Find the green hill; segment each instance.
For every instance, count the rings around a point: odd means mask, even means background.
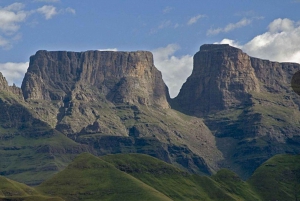
[[[183,171],[169,164],[147,155],[137,154],[118,154],[114,155],[109,155],[101,157],[104,160],[114,165],[119,169],[128,173],[156,189],[175,200],[230,200],[259,200],[248,184],[240,179],[237,175],[228,170],[222,170],[212,177],[193,175]]]
[[[128,174],[117,169],[112,165],[90,154],[85,153],[80,155],[64,170],[60,172],[50,179],[42,183],[37,189],[38,190],[46,194],[57,195],[69,201],[80,200],[117,200],[130,201],[139,200],[168,201],[172,200],[163,194],[142,182]]]
[[[300,155],[276,155],[261,165],[254,173],[251,177],[248,182],[255,188],[258,193],[262,196],[263,200],[277,200],[292,201],[296,201],[300,200]]]
[[[25,185],[26,184],[19,183],[6,178],[0,176],[0,201],[4,200],[7,201],[9,200],[14,201],[63,201],[63,199],[59,198],[49,197],[41,195],[34,189]]]
[[[182,200],[187,201],[203,200],[208,201],[265,201],[274,200],[295,201],[299,200],[300,194],[300,155],[278,155],[273,157],[258,168],[248,181],[244,181],[236,174],[226,169],[221,170],[211,177],[191,174],[181,170],[174,166],[150,156],[141,154],[119,154],[102,156],[100,158],[87,153],[83,153],[76,157],[74,161],[65,169],[35,188],[29,187],[0,176],[0,200],[9,200],[20,201],[33,200],[41,201],[46,200],[57,201],[64,200],[68,201],[81,200],[108,200],[112,201],[127,200],[133,201],[137,200],[178,201]],[[58,196],[54,198],[46,196]]]

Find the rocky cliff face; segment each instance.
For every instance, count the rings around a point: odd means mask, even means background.
[[[0,113],[0,144],[8,157],[13,147],[6,147],[7,141],[11,139],[14,146],[19,146],[19,135],[23,141],[20,146],[27,144],[27,134],[36,140],[37,146],[27,146],[29,152],[40,157],[46,152],[51,154],[60,152],[73,153],[73,147],[65,149],[63,143],[56,147],[58,140],[63,139],[67,145],[73,146],[76,153],[81,151],[81,146],[98,155],[121,153],[142,153],[150,155],[194,172],[209,174],[222,168],[230,168],[245,179],[261,164],[273,155],[281,153],[300,153],[300,100],[289,84],[293,74],[300,69],[300,64],[272,62],[251,57],[236,48],[225,45],[203,45],[194,57],[194,70],[176,98],[169,101],[168,90],[163,81],[160,73],[153,64],[152,54],[148,52],[102,52],[96,51],[80,52],[58,52],[38,51],[30,60],[30,65],[22,84],[22,90],[25,100],[17,99],[15,95],[18,88],[8,86],[4,78],[0,74],[0,108],[6,113]],[[41,138],[46,141],[51,133],[53,139],[46,147],[39,143]],[[11,170],[7,165],[1,173]],[[40,127],[47,128],[40,133]],[[170,101],[172,108],[168,106]]]
[[[22,87],[25,99],[36,100],[60,100],[70,99],[72,92],[83,85],[88,85],[95,88],[109,100],[114,103],[123,103],[147,105],[155,105],[162,108],[168,108],[168,90],[162,79],[161,74],[154,66],[152,53],[143,51],[133,52],[112,52],[90,51],[78,53],[74,52],[58,52],[38,51],[35,55],[30,58],[30,65],[23,82]],[[77,99],[84,98],[79,96]]]
[[[217,145],[224,155],[225,159],[223,165],[229,167],[244,177],[248,176],[264,161],[274,154],[283,153],[300,153],[300,134],[299,124],[300,120],[299,103],[300,99],[292,89],[290,84],[293,74],[300,70],[300,65],[293,63],[278,63],[251,57],[236,48],[226,45],[202,45],[200,51],[194,55],[194,68],[191,75],[184,84],[178,96],[172,100],[172,107],[177,109],[187,114],[203,117],[206,124],[217,138]]]
[[[209,173],[219,169],[219,161],[223,159],[221,152],[217,149],[215,138],[201,119],[186,116],[170,109],[168,90],[162,79],[161,73],[153,66],[153,57],[151,53],[143,51],[133,52],[103,52],[97,51],[77,52],[57,52],[39,51],[30,58],[30,65],[23,81],[22,88],[25,100],[35,112],[40,119],[46,122],[56,129],[75,141],[93,148],[98,155],[113,153],[130,153],[134,152],[148,154],[187,169],[192,172]]]
[[[16,95],[21,99],[23,99],[23,97],[22,92],[20,88],[14,85],[13,86],[9,86],[7,81],[4,76],[3,76],[1,72],[0,73],[0,91],[5,92],[12,93]]]
[[[67,135],[85,132],[87,126],[94,128],[94,132],[99,133],[105,133],[105,135],[117,135],[121,136],[128,135],[126,128],[121,122],[119,118],[115,118],[115,111],[111,110],[116,104],[135,105],[165,109],[169,107],[168,98],[169,100],[168,90],[162,79],[161,73],[155,67],[153,63],[153,57],[151,53],[143,51],[133,52],[104,52],[98,51],[76,52],[59,52],[38,51],[35,55],[30,58],[30,65],[23,81],[22,86],[22,90],[26,101],[31,103],[40,117],[51,125]],[[116,129],[108,129],[113,126]]]
[[[249,92],[260,92],[260,87],[259,82],[255,74],[255,70],[251,66],[251,62],[250,57],[239,49],[226,45],[205,45],[201,46],[200,51],[194,55],[194,67],[191,75],[183,86],[179,94],[174,101],[176,106],[183,110],[187,113],[192,115],[201,116],[218,111],[232,108],[236,108],[250,103],[250,96]]]

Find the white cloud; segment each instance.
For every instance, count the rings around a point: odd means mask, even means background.
[[[25,4],[21,3],[14,3],[4,7],[0,7],[0,46],[4,49],[8,49],[12,48],[14,43],[22,38],[22,34],[18,33],[21,27],[21,24],[27,20],[29,16],[35,13],[39,13],[45,16],[47,20],[60,13],[70,13],[74,14],[77,12],[73,8],[69,7],[65,9],[61,9],[57,12],[57,8],[51,5],[45,5],[39,8],[30,10],[25,10]],[[34,1],[47,2],[59,2],[59,0],[36,0]],[[32,22],[37,22],[33,20]]]
[[[295,62],[300,63],[300,24],[291,20],[286,18],[284,19],[279,18],[271,22],[268,27],[268,31],[262,34],[258,35],[245,44],[244,45],[240,45],[236,42],[232,40],[226,39],[222,40],[220,43],[227,43],[231,42],[232,45],[241,48],[245,52],[251,56],[260,58],[267,59],[274,61],[285,62]]]
[[[239,45],[236,41],[229,39],[226,38],[224,39],[220,42],[216,42],[213,44],[229,44],[231,46],[239,48],[242,48],[244,46]]]
[[[154,28],[150,30],[150,34],[154,34],[158,32],[158,30],[164,29],[165,28],[170,27],[172,26],[172,22],[169,20],[165,20],[161,22],[158,27]],[[175,26],[177,25],[174,25],[174,28],[176,28]]]
[[[116,48],[109,48],[105,49],[98,49],[98,51],[118,51],[118,49]]]
[[[65,11],[73,14],[77,14],[76,13],[75,9],[74,9],[70,7],[69,7],[65,9]]]
[[[158,29],[162,29],[167,27],[171,25],[171,21],[170,20],[166,20],[162,22],[161,23],[158,27]]]
[[[179,92],[180,89],[182,85],[186,80],[189,75],[191,74],[193,65],[193,57],[190,55],[186,55],[178,57],[173,55],[175,52],[181,48],[178,45],[174,44],[170,44],[165,47],[163,47],[153,50],[154,62],[155,66],[162,72],[163,78],[169,89],[171,97],[175,97]]]
[[[17,86],[21,86],[22,81],[29,65],[29,62],[21,63],[15,63],[9,62],[7,63],[0,63],[0,71],[6,79],[7,80],[9,85],[12,85],[14,82]]]
[[[165,14],[169,13],[174,9],[172,7],[168,6],[163,10],[164,15]]]
[[[42,2],[51,3],[60,2],[60,0],[34,0],[34,2]]]
[[[57,10],[56,12],[56,7],[50,5],[46,5],[42,7],[37,9],[37,13],[38,12],[42,14],[46,16],[45,17],[47,20],[52,18],[54,16],[58,14]]]
[[[10,45],[8,44],[10,44],[8,40],[4,38],[0,35],[0,47],[6,47]]]
[[[19,3],[15,3],[3,8],[1,6],[0,9],[0,30],[6,34],[8,34],[9,35],[14,33],[19,30],[21,21],[22,22],[25,21],[25,20],[28,15],[28,13],[23,10],[21,10],[24,6],[23,4]]]
[[[286,18],[284,19],[279,18],[275,20],[269,24],[268,29],[269,27],[269,32],[273,33],[277,32],[286,31],[288,32],[294,29],[295,28],[294,26],[294,22],[289,19]]]
[[[31,13],[24,10],[23,10],[25,6],[21,3],[14,3],[5,7],[0,7],[0,46],[4,49],[9,49],[12,47],[12,43],[20,39],[21,39],[21,34],[17,33],[20,28],[20,24],[26,20],[26,19],[30,14]]]
[[[244,18],[242,19],[236,23],[230,23],[223,28],[210,29],[207,31],[207,35],[214,35],[218,34],[222,32],[225,32],[226,33],[235,29],[249,25],[251,22],[252,24],[253,19],[250,19]],[[260,18],[255,18],[258,19]]]
[[[187,25],[191,25],[196,23],[199,19],[205,17],[205,15],[198,15],[196,16],[195,16],[189,19],[189,22],[188,20]]]

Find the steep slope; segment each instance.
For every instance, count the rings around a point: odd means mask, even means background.
[[[0,201],[14,200],[15,201],[63,201],[63,199],[56,197],[50,197],[39,194],[36,190],[21,183],[16,182],[8,179],[4,177],[0,176]]]
[[[114,165],[116,168],[129,174],[158,190],[174,200],[183,200],[187,201],[192,200],[246,200],[248,201],[253,200],[260,200],[259,197],[247,183],[243,181],[235,174],[227,170],[222,170],[212,177],[193,175],[176,168],[172,165],[166,163],[150,156],[139,154],[117,154],[113,155],[107,155],[100,158]]]
[[[295,63],[278,63],[251,57],[236,48],[226,45],[202,45],[200,51],[194,55],[194,66],[192,74],[183,85],[178,96],[171,102],[172,107],[187,114],[204,118],[205,123],[217,138],[217,145],[224,155],[225,159],[222,167],[227,167],[236,172],[244,178],[248,178],[257,167],[273,155],[281,153],[300,153],[300,111],[299,113],[300,99],[292,89],[290,84],[293,74],[300,70],[300,65]]]
[[[265,200],[279,200],[292,201],[299,200],[300,196],[300,155],[276,155],[261,165],[254,173],[250,178],[248,182],[252,185],[261,196]]]
[[[47,194],[60,196],[67,200],[73,201],[78,200],[108,200],[112,201],[125,200],[132,201],[136,200],[170,201],[171,199],[142,182],[131,176],[117,169],[110,164],[90,154],[81,154],[64,170],[45,182],[38,186],[37,190],[41,191]]]
[[[257,201],[280,200],[291,201],[298,200],[300,195],[300,177],[299,155],[277,155],[268,160],[257,169],[247,182],[240,179],[238,175],[226,169],[222,169],[211,177],[195,175],[190,174],[179,169],[174,166],[144,154],[123,154],[107,155],[99,158],[87,153],[82,153],[65,169],[34,189],[27,186],[2,177],[0,177],[0,200],[63,200],[58,197],[48,197],[40,193],[63,197],[67,200],[174,200],[204,200],[211,201],[215,200],[232,201],[238,200]]]
[[[40,185],[36,189],[46,194],[59,196],[67,200],[163,200],[224,200],[259,200],[248,184],[247,184],[235,176],[234,179],[239,181],[232,182],[231,188],[216,179],[211,179],[205,176],[192,175],[164,162],[150,156],[139,154],[125,154],[109,155],[98,158],[89,154],[81,154],[64,170]],[[231,175],[235,174],[228,171],[222,177],[226,175],[233,181]],[[219,175],[214,178],[222,178]]]
[[[33,185],[38,184],[49,177],[56,172],[62,170],[77,154],[88,150],[87,146],[81,145],[74,142],[59,132],[53,129],[46,123],[40,120],[30,108],[30,106],[20,98],[19,93],[15,94],[7,84],[6,80],[2,79],[5,81],[1,83],[0,98],[0,166],[0,174],[20,182]]]
[[[75,141],[93,147],[99,156],[110,153],[145,153],[194,172],[209,174],[219,169],[218,161],[223,160],[221,152],[217,149],[215,138],[201,119],[184,115],[171,109],[168,102],[169,98],[168,89],[164,83],[161,74],[154,66],[152,53],[143,51],[131,52],[104,52],[98,51],[76,52],[57,52],[39,51],[30,58],[30,65],[22,84],[22,89],[26,103],[30,105],[41,120],[47,122],[53,127]]]

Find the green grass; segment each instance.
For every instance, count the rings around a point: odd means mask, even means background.
[[[46,200],[59,201],[63,199],[67,201],[80,200],[128,200],[132,201],[139,200],[155,200],[194,201],[199,200],[214,201],[262,201],[277,200],[292,201],[299,200],[300,192],[300,155],[276,155],[259,167],[248,181],[243,181],[234,173],[225,169],[220,170],[214,175],[210,177],[190,174],[162,161],[147,155],[139,154],[120,154],[103,156],[99,158],[87,153],[79,155],[65,170],[58,173],[51,178],[35,188],[29,187],[0,176],[0,200]]]
[[[259,193],[264,200],[275,200],[294,201],[300,198],[300,155],[276,155],[261,165],[254,173],[250,178],[248,182],[252,185],[255,190]]]
[[[247,184],[240,179],[239,178],[239,183],[232,182],[231,184],[227,184],[225,180],[219,180],[216,178],[224,178],[226,174],[229,174],[228,178],[235,173],[228,171],[224,173],[220,172],[215,176],[211,178],[206,176],[192,175],[162,161],[147,155],[137,154],[116,154],[114,155],[109,155],[101,157],[104,160],[112,164],[117,168],[131,175],[158,190],[174,200],[184,200],[188,201],[197,200],[257,200],[254,194]],[[234,192],[229,186],[236,189]]]
[[[171,200],[166,196],[137,179],[117,169],[110,164],[90,154],[81,154],[67,168],[50,179],[42,183],[37,189],[38,190],[46,194],[59,196],[67,200],[128,200],[132,201],[137,200],[160,200],[164,201]]]
[[[63,199],[56,197],[51,197],[39,194],[34,188],[29,187],[24,184],[13,181],[4,177],[0,176],[0,201],[2,200],[25,201],[63,201]]]
[[[278,126],[283,127],[288,125],[288,124],[292,126],[299,126],[300,124],[300,114],[297,108],[293,106],[291,106],[291,103],[289,99],[285,99],[284,95],[273,94],[271,93],[266,92],[264,93],[252,93],[253,97],[252,99],[254,103],[253,109],[253,113],[254,112],[262,114],[262,123],[266,125],[267,126]]]

